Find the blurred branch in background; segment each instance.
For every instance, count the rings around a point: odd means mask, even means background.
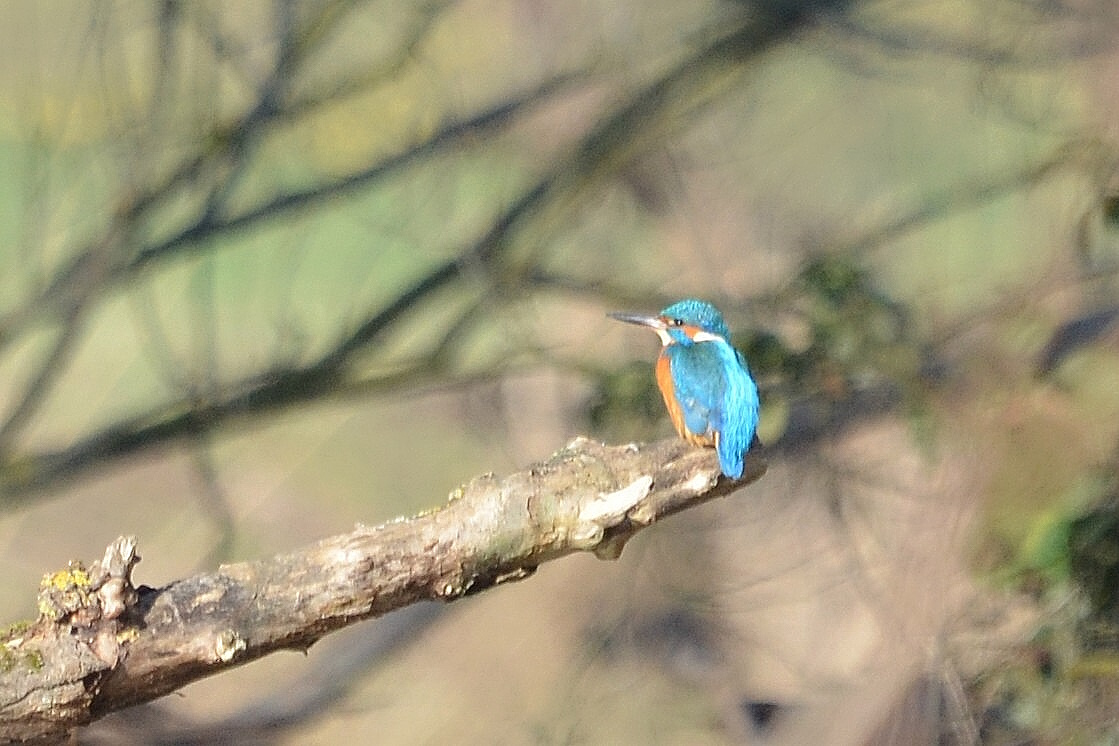
[[[292,369],[269,369],[205,392],[189,392],[187,399],[167,402],[140,416],[121,420],[81,437],[65,449],[44,453],[22,453],[9,448],[0,478],[12,506],[17,498],[135,452],[277,409],[356,387],[361,389],[411,387],[446,373],[443,346],[421,353],[412,364],[373,381],[357,379],[347,370],[356,355],[388,335],[404,314],[415,314],[432,295],[457,281],[485,285],[516,286],[527,272],[506,256],[515,233],[551,206],[571,210],[571,204],[592,194],[591,183],[605,178],[691,120],[733,82],[741,67],[804,25],[811,15],[761,14],[683,60],[609,112],[495,220],[489,230],[373,312],[318,359]],[[229,233],[259,229],[263,223],[376,184],[447,147],[491,134],[571,85],[569,77],[553,79],[528,95],[511,99],[479,115],[442,128],[420,144],[340,178],[302,190],[265,198],[261,203],[227,216],[227,203],[251,160],[253,148],[276,121],[290,118],[286,93],[328,26],[340,20],[333,12],[327,21],[316,15],[303,25],[294,23],[290,6],[277,5],[277,45],[271,69],[259,89],[255,103],[227,133],[200,138],[221,145],[178,166],[171,178],[130,201],[112,226],[115,235],[104,238],[93,248],[79,249],[38,297],[0,320],[0,339],[10,342],[60,311],[72,314],[154,263],[212,249],[211,241]],[[139,226],[153,217],[146,213],[170,197],[173,187],[198,180],[207,175],[204,199],[190,225],[153,245],[133,245]],[[52,353],[0,432],[8,442],[27,421],[61,360]],[[418,39],[409,38],[404,47],[414,48]]]

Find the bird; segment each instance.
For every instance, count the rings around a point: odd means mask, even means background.
[[[720,312],[711,304],[697,299],[685,299],[668,306],[657,315],[625,312],[612,312],[607,315],[617,320],[650,328],[658,335],[663,346],[655,365],[655,378],[676,432],[689,443],[716,449],[722,473],[731,479],[739,479],[743,474],[745,455],[755,441],[760,406],[757,387],[742,354],[731,345],[729,330]]]

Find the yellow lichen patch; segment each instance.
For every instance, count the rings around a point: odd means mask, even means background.
[[[79,562],[72,561],[65,570],[45,574],[41,582],[38,597],[38,610],[42,617],[55,621],[60,621],[77,610],[90,607],[96,603],[91,591],[92,581],[85,567]]]
[[[138,637],[139,631],[134,627],[126,627],[118,632],[116,635],[116,641],[120,644],[132,641]]]
[[[41,585],[41,589],[52,589],[63,590],[81,587],[88,588],[92,582],[87,571],[81,563],[72,561],[67,569],[44,575]]]
[[[7,643],[23,636],[31,627],[33,623],[25,620],[23,621],[15,622],[0,630],[0,643]]]
[[[25,652],[23,659],[23,663],[29,668],[35,671],[41,670],[44,666],[44,662],[41,651],[37,649],[33,649]]]
[[[41,651],[37,649],[20,650],[7,646],[1,646],[0,651],[0,673],[7,673],[21,666],[37,672],[43,668],[44,662]]]

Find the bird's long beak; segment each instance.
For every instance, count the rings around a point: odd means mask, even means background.
[[[658,331],[667,328],[666,324],[659,316],[654,315],[624,312],[612,312],[607,314],[608,317],[624,322],[648,327]]]

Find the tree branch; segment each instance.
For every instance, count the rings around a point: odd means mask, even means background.
[[[427,599],[449,601],[531,575],[539,564],[579,551],[591,551],[604,560],[617,558],[628,538],[662,518],[733,491],[760,478],[766,470],[765,456],[752,453],[742,480],[723,479],[714,450],[695,448],[676,438],[646,445],[608,446],[579,437],[548,460],[503,478],[486,474],[453,491],[446,505],[411,517],[353,531],[271,559],[229,565],[158,588],[131,587],[131,568],[138,561],[132,537],[119,538],[88,572],[79,562],[45,577],[39,596],[40,617],[33,625],[14,625],[0,639],[0,742],[49,741],[110,712],[160,697],[196,680],[283,649],[306,649],[330,631]]]

